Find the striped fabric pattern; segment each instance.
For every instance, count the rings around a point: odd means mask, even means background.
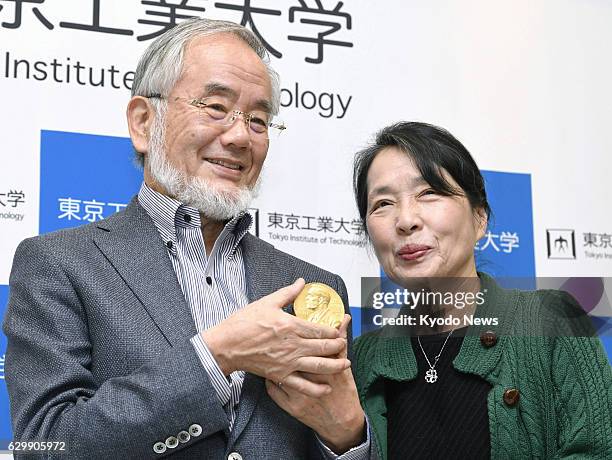
[[[200,215],[198,211],[152,189],[143,183],[138,196],[139,202],[151,217],[165,244],[181,288],[191,312],[198,334],[191,339],[194,348],[207,373],[228,416],[231,431],[235,418],[236,411],[245,375],[244,371],[234,371],[228,378],[222,372],[199,333],[218,324],[244,306],[248,304],[242,249],[239,243],[250,227],[252,219],[249,213],[237,216],[227,223],[214,245],[210,254],[207,258],[201,227]]]

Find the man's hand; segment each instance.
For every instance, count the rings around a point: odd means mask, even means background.
[[[292,302],[297,296],[304,286],[304,280],[300,278],[294,283],[258,300],[248,305],[216,326],[201,333],[203,339],[225,375],[229,375],[233,370],[242,370],[258,375],[315,398],[331,391],[329,384],[302,377],[300,372],[316,375],[335,374],[343,371],[351,365],[345,356],[337,356],[341,351],[346,349],[346,337],[340,337],[339,331],[332,327],[311,323],[284,312],[282,308]]]
[[[362,443],[364,438],[365,416],[360,404],[356,387],[351,370],[348,368],[336,374],[320,375],[302,373],[301,377],[320,384],[326,383],[331,387],[331,391],[319,397],[314,397],[284,385],[280,386],[269,380],[265,381],[269,396],[284,410],[317,432],[321,440],[336,454],[341,454]],[[346,314],[340,327],[341,337],[346,338],[348,326],[350,322],[350,316]],[[347,353],[346,345],[339,354],[338,359],[346,359]]]

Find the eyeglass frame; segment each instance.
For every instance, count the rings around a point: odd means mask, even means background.
[[[236,109],[234,109],[227,113],[232,114],[229,120],[231,123],[225,126],[231,126],[238,117],[242,115],[244,122],[247,127],[250,127],[250,123],[253,116],[253,112],[246,112]],[[197,98],[183,98],[176,96],[173,101],[178,101],[182,100],[187,102],[190,105],[197,108],[204,108],[208,105],[203,101],[209,97]],[[266,128],[274,128],[279,130],[279,134],[288,128],[284,123],[279,124],[271,122],[266,122]],[[158,92],[153,94],[148,96],[142,96],[146,98],[169,99]],[[257,134],[263,134],[262,132]]]

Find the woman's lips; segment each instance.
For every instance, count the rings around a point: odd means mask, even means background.
[[[419,245],[413,244],[415,245],[407,245],[401,248],[397,253],[398,256],[404,260],[415,260],[420,258],[427,254],[432,248],[426,245]]]

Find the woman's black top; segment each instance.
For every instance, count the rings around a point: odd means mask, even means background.
[[[418,375],[415,380],[399,382],[389,380],[385,381],[388,428],[388,451],[389,459],[490,459],[490,441],[487,396],[491,386],[487,381],[478,376],[461,372],[454,369],[452,362],[460,350],[466,328],[455,330],[448,341],[435,368],[439,379],[434,383],[426,383],[425,374],[429,367],[415,336],[410,338],[418,367]],[[432,365],[435,357],[440,351],[448,332],[421,337],[421,343]]]

